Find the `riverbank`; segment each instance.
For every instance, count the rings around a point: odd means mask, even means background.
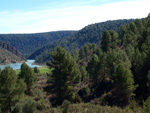
[[[0,65],[0,68],[3,69],[6,67],[10,66],[11,67],[15,70],[22,68],[21,67],[21,65],[24,61],[20,63],[13,63],[4,65]],[[33,65],[33,64],[35,60],[27,60],[26,63],[28,66],[32,68],[37,67],[41,67],[43,66],[37,65]]]
[[[21,61],[10,60],[6,60],[2,62],[0,62],[0,67],[2,65],[6,65],[19,63],[27,62],[27,60]]]

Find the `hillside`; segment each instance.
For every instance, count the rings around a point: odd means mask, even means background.
[[[17,56],[24,60],[25,60],[25,58],[20,51],[19,51],[14,47],[9,44],[6,43],[2,41],[0,41],[0,47],[4,49]]]
[[[25,61],[25,59],[23,56],[22,58],[14,54],[16,52],[17,54],[21,55],[20,52],[17,52],[19,50],[13,51],[14,53],[10,52],[9,50],[5,49],[0,46],[0,64],[5,64],[14,63],[18,62]],[[5,45],[6,47],[6,42]]]
[[[34,52],[38,49],[44,46],[45,45],[46,45],[55,41],[56,40],[66,37],[74,33],[76,31],[57,31],[55,32],[48,32],[42,33],[26,34],[0,34],[0,40],[1,40],[13,46],[19,50],[22,54],[27,56]]]
[[[6,43],[2,41],[0,41],[0,64],[5,64],[14,63],[22,61],[25,61],[26,60],[24,56],[23,56],[21,52],[14,47],[9,44]]]
[[[101,40],[102,32],[103,34],[104,30],[108,30],[113,29],[114,31],[118,31],[118,30],[121,25],[125,25],[133,21],[132,19],[128,20],[124,19],[125,20],[120,20],[108,21],[94,24],[90,25],[87,26],[76,33],[75,33],[72,35],[67,37],[54,42],[55,43],[47,45],[42,48],[38,50],[29,57],[30,58],[35,59],[36,56],[36,62],[39,63],[44,63],[48,61],[49,61],[50,57],[50,53],[59,45],[60,45],[66,49],[68,51],[72,51],[77,49],[77,50],[87,42],[94,43],[99,44],[97,43]]]
[[[126,25],[122,25],[116,33],[114,30],[106,30],[103,32],[101,41],[97,47],[90,43],[86,43],[85,45],[80,48],[79,52],[75,50],[74,55],[72,55],[59,45],[51,54],[50,62],[46,64],[53,70],[49,76],[49,83],[48,92],[54,95],[56,94],[55,100],[51,97],[50,101],[54,104],[60,104],[64,105],[65,99],[75,103],[75,99],[77,102],[92,103],[97,105],[108,106],[117,106],[124,109],[127,108],[133,109],[135,113],[138,111],[143,112],[144,110],[149,112],[150,108],[149,104],[150,102],[150,40],[150,18],[145,18],[140,20],[138,19]],[[73,93],[73,89],[78,89],[74,93],[78,95],[76,99],[71,95],[68,94]],[[79,75],[81,80],[74,85],[74,82],[78,79]],[[75,61],[78,65],[73,65]],[[139,105],[143,109],[139,110]],[[65,86],[67,83],[67,87]],[[117,111],[114,113],[118,113]]]
[[[143,19],[138,19],[126,25],[122,25],[117,32],[113,30],[105,30],[102,34],[101,40],[98,46],[94,43],[87,43],[78,50],[80,51],[74,51],[71,56],[71,53],[66,51],[63,47],[59,46],[53,51],[51,53],[51,58],[49,63],[47,63],[47,67],[49,70],[42,74],[38,73],[40,69],[36,68],[32,69],[25,63],[23,63],[19,74],[17,75],[14,70],[7,66],[4,70],[0,71],[0,101],[0,109],[3,113],[7,113],[9,109],[10,113],[70,113],[100,113],[104,112],[111,113],[149,113],[150,109],[150,49],[150,18],[145,18]]]

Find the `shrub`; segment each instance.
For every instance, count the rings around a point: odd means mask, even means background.
[[[16,104],[14,109],[13,112],[14,113],[35,113],[36,111],[36,104],[34,100],[30,97],[27,97],[25,98]]]

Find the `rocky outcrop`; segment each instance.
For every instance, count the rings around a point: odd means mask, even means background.
[[[9,44],[6,43],[2,41],[0,41],[0,47],[2,47],[2,48],[7,50],[17,56],[24,60],[27,60],[25,58],[20,51],[19,51],[14,47]]]

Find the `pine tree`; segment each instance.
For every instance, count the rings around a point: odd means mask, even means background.
[[[101,42],[102,48],[103,51],[106,52],[110,49],[111,37],[110,33],[108,32],[110,31],[105,30],[107,31],[104,31]]]
[[[81,76],[82,74],[81,79],[83,80],[89,77],[87,72],[84,66],[81,66],[80,68]]]
[[[137,27],[136,26],[134,22],[131,22],[129,25],[129,31],[131,31],[136,34],[138,33]]]
[[[37,74],[40,72],[38,68],[36,66],[34,69],[34,73],[38,73]]]
[[[81,59],[85,57],[86,55],[85,54],[84,47],[81,47],[79,51],[79,56]]]
[[[129,66],[126,62],[121,62],[117,64],[116,63],[113,76],[114,78],[113,80],[114,86],[116,90],[116,95],[117,99],[116,97],[117,101],[116,99],[118,105],[122,107],[128,105],[130,100],[131,100],[132,96],[134,96],[133,90],[134,92],[137,87],[137,85],[134,85],[134,81],[132,73]]]
[[[97,86],[98,82],[98,75],[99,77],[98,73],[99,69],[98,63],[99,65],[99,59],[97,55],[95,54],[93,54],[88,64],[87,69],[87,70],[90,75],[90,76]]]
[[[11,112],[11,107],[15,105],[20,99],[22,94],[24,94],[25,88],[26,90],[26,85],[23,81],[22,79],[18,79],[18,77],[16,73],[12,68],[8,67],[5,68],[5,70],[4,68],[0,74],[0,107],[3,113],[4,112],[8,113],[8,111]]]
[[[118,43],[119,42],[117,33],[113,30],[110,30],[109,32],[111,36],[111,43],[110,47],[113,49],[115,49],[117,47]]]
[[[118,35],[119,39],[121,39],[122,40],[124,36],[124,35],[127,31],[125,26],[123,25],[122,24],[118,31]]]
[[[76,50],[72,52],[72,57],[77,61],[79,58],[79,52]]]
[[[32,69],[24,62],[21,66],[21,72],[19,73],[19,77],[23,79],[27,86],[27,90],[26,92],[29,96],[31,93],[31,88],[34,84],[36,80],[36,77]]]
[[[49,68],[53,68],[50,83],[51,84],[53,93],[55,93],[57,97],[57,104],[60,104],[64,101],[62,100],[68,99],[70,101],[75,101],[75,91],[76,93],[75,87],[78,82],[79,84],[80,78],[81,80],[81,75],[79,70],[77,66],[75,61],[70,54],[71,53],[67,53],[65,49],[59,46],[51,53],[51,62],[46,64],[49,66],[51,67]]]
[[[134,47],[130,44],[129,43],[125,50],[126,53],[130,61],[133,62],[135,54],[135,52]]]

